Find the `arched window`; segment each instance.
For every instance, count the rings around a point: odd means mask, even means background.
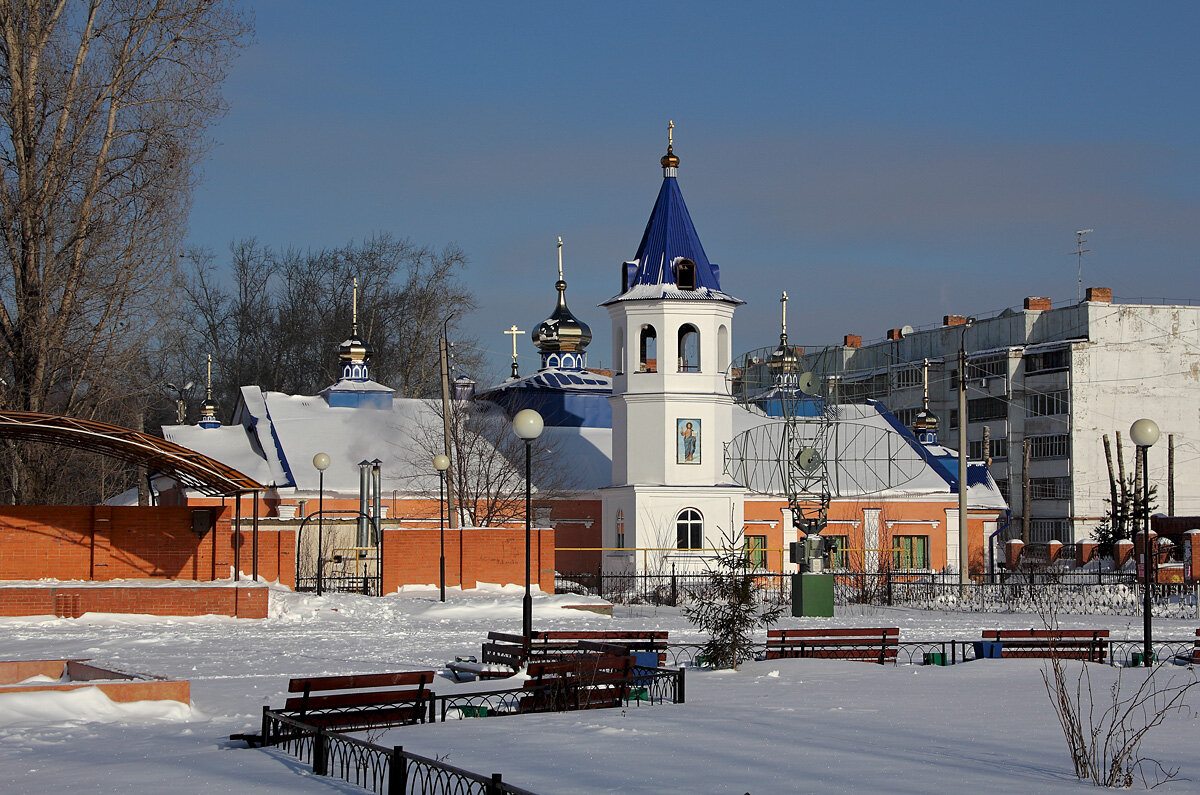
[[[679,261],[676,266],[676,282],[678,287],[682,290],[694,290],[696,282],[696,266],[693,260],[685,258]]]
[[[718,329],[717,342],[718,372],[724,372],[729,368],[730,362],[730,353],[729,332],[728,327],[722,324]]]
[[[702,514],[694,508],[685,508],[676,517],[677,543],[677,549],[702,549],[704,535]]]
[[[620,549],[625,549],[625,523],[623,510],[618,508],[616,515],[616,547]]]
[[[652,325],[642,325],[640,337],[639,352],[640,357],[639,364],[639,372],[657,372],[657,340],[656,331]]]
[[[700,372],[700,356],[699,331],[694,325],[686,324],[679,328],[678,335],[678,372]]]
[[[625,358],[624,327],[619,325],[614,336],[614,374],[623,374],[625,367]]]

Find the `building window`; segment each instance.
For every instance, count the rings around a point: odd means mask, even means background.
[[[1070,479],[1066,477],[1049,477],[1045,478],[1030,478],[1030,498],[1034,500],[1065,500],[1070,499],[1071,495]]]
[[[968,421],[972,422],[1007,418],[1007,403],[1003,398],[995,397],[986,397],[968,400]]]
[[[727,326],[721,325],[718,329],[717,343],[718,369],[721,372],[725,372],[729,367],[730,352],[729,349],[729,331]]]
[[[896,410],[893,413],[899,423],[906,428],[910,428],[914,421],[919,408],[905,408]]]
[[[968,379],[989,378],[1007,376],[1007,355],[992,355],[968,360],[966,370]]]
[[[618,508],[616,515],[616,547],[623,550],[626,546],[625,541],[625,523],[623,510]]]
[[[690,507],[681,511],[677,516],[676,522],[677,536],[677,549],[701,549],[703,545],[703,519],[701,513],[697,510]]]
[[[696,265],[692,260],[685,258],[679,261],[676,266],[676,282],[678,287],[682,290],[695,290]]]
[[[908,366],[893,371],[892,376],[894,388],[901,389],[922,386],[923,382],[922,367]]]
[[[1031,542],[1037,542],[1044,543],[1053,540],[1057,540],[1063,543],[1071,543],[1071,533],[1069,523],[1066,519],[1031,519],[1030,526]]]
[[[678,372],[700,372],[700,348],[699,331],[694,325],[686,324],[679,328],[678,335]]]
[[[929,545],[929,536],[893,536],[893,569],[929,569],[928,551]]]
[[[745,552],[748,564],[757,569],[767,569],[766,535],[745,535]]]
[[[841,569],[848,568],[848,563],[847,558],[849,546],[848,541],[848,536],[842,535],[824,535],[823,533],[822,538],[826,540],[830,550],[830,563],[832,567]]]
[[[991,459],[1007,459],[1007,438],[993,438],[990,440],[991,454]],[[981,460],[985,457],[982,440],[969,440],[968,445],[968,457],[977,460]]]
[[[1065,434],[1030,436],[1030,459],[1052,459],[1067,458],[1069,454],[1069,436]]]
[[[1046,393],[1035,393],[1027,394],[1025,402],[1026,412],[1029,416],[1049,416],[1069,414],[1069,393],[1065,389]]]
[[[1028,354],[1024,357],[1025,371],[1026,375],[1034,373],[1047,372],[1067,369],[1070,363],[1069,350],[1064,348],[1050,351]]]
[[[655,328],[648,324],[642,326],[640,335],[639,352],[639,372],[657,372],[657,337]]]

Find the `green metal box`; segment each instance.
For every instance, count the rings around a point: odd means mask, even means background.
[[[834,617],[834,576],[830,574],[807,573],[792,575],[792,617]]]

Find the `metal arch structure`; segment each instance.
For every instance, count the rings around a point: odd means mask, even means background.
[[[264,491],[267,487],[239,471],[205,455],[161,438],[111,424],[57,415],[20,411],[0,411],[0,438],[56,444],[71,448],[94,452],[148,468],[152,472],[172,477],[185,487],[209,496],[225,496]]]

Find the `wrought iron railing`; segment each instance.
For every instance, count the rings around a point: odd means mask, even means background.
[[[1040,606],[1053,605],[1057,612],[1091,615],[1140,615],[1143,585],[1129,572],[1089,572],[1049,569],[1008,573],[998,582],[973,582],[962,586],[956,573],[899,570],[867,573],[833,571],[835,605],[875,605],[978,612],[1037,612]],[[679,606],[690,599],[703,599],[711,586],[705,573],[558,573],[558,587],[595,594],[617,603]],[[1196,585],[1179,583],[1152,583],[1152,599],[1155,615],[1163,617],[1192,617],[1197,615]],[[769,572],[752,574],[762,600],[787,604],[791,599],[792,575]]]
[[[264,707],[261,730],[262,745],[276,747],[312,766],[314,775],[334,776],[380,795],[419,793],[426,795],[533,795],[527,791],[504,783],[499,773],[486,776],[405,751],[402,746],[386,747],[337,731],[312,725],[301,717]],[[562,697],[560,684],[433,697],[428,706],[429,721],[509,715],[570,708],[579,698]],[[578,688],[620,695],[624,703],[684,703],[685,693],[685,671],[634,666],[628,678],[589,685],[585,681]],[[593,707],[599,702],[588,699],[584,702]]]
[[[338,732],[309,725],[300,719],[264,708],[262,733],[263,745],[276,747],[312,766],[314,775],[333,776],[381,795],[534,795],[531,791],[505,783],[499,773],[485,776],[433,759],[404,751],[402,746],[386,747]]]

